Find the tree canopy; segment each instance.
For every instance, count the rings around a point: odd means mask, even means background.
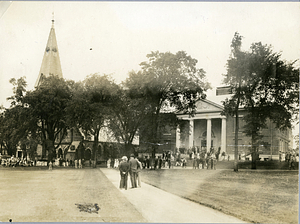
[[[252,151],[256,151],[255,145],[262,136],[260,134],[261,129],[266,127],[266,122],[268,118],[275,123],[277,128],[284,129],[291,128],[293,121],[298,119],[299,97],[299,69],[294,67],[295,62],[287,62],[281,59],[281,54],[273,51],[271,45],[264,45],[260,42],[251,44],[250,51],[241,51],[242,37],[239,33],[235,33],[231,46],[233,51],[227,62],[227,74],[225,74],[224,83],[232,87],[233,94],[230,99],[224,100],[224,114],[235,115],[237,119],[238,109],[240,106],[246,111],[246,115],[242,118],[245,122],[244,133],[252,138]]]
[[[73,81],[66,81],[62,79],[55,76],[51,76],[44,79],[40,86],[38,86],[34,91],[28,91],[22,101],[27,112],[28,116],[28,122],[31,122],[28,126],[32,133],[38,133],[44,149],[48,150],[48,160],[52,160],[53,152],[54,154],[54,148],[58,148],[67,133],[68,126],[66,120],[67,113],[66,110],[68,103],[72,96],[71,90],[74,83]]]
[[[114,82],[108,75],[104,75],[92,74],[86,78],[83,82],[76,83],[73,90],[73,97],[71,101],[69,101],[67,109],[68,119],[68,123],[73,127],[77,128],[82,131],[86,139],[93,137],[94,140],[93,153],[95,157],[98,149],[99,132],[102,128],[107,127],[107,121],[109,118],[110,112],[110,108],[114,103],[114,96],[117,90],[117,86]]]
[[[169,52],[163,53],[156,51],[147,55],[148,61],[143,62],[140,64],[141,70],[137,72],[132,71],[123,85],[129,90],[129,95],[138,98],[143,98],[145,102],[147,102],[146,110],[148,114],[146,122],[152,130],[151,134],[148,136],[148,140],[153,143],[153,148],[155,153],[155,145],[158,141],[159,119],[159,115],[163,110],[168,111],[171,109],[185,112],[191,114],[195,113],[195,102],[200,99],[206,97],[205,92],[211,87],[205,78],[205,70],[196,68],[197,60],[188,55],[184,51],[180,51],[175,54]]]

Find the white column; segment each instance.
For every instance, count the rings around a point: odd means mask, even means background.
[[[221,138],[221,152],[225,151],[226,153],[226,119],[224,118],[222,118],[222,123]]]
[[[176,148],[178,148],[179,149],[181,144],[180,137],[180,128],[178,124],[176,131]]]
[[[193,145],[194,139],[194,121],[192,118],[189,123],[190,127],[189,140],[189,148],[192,148],[194,144]]]
[[[210,151],[211,145],[211,119],[207,119],[207,151]]]

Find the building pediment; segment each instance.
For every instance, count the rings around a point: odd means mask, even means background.
[[[215,103],[211,101],[207,100],[200,100],[196,102],[196,113],[209,112],[220,112],[224,109],[223,108],[222,106]]]

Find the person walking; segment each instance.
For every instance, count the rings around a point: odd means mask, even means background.
[[[131,154],[130,157],[129,164],[130,170],[130,174],[131,184],[132,188],[136,188],[137,186],[137,175],[138,161],[134,158],[134,154]]]
[[[127,184],[129,168],[129,163],[126,161],[128,160],[126,156],[124,156],[122,157],[122,161],[119,165],[120,177],[121,177],[120,184],[119,188],[122,189],[128,190],[127,189]]]

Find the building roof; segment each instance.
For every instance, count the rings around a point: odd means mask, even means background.
[[[199,113],[217,112],[219,112],[219,113],[223,110],[223,106],[220,105],[212,101],[205,99],[201,99],[196,102],[196,114]],[[180,115],[182,115],[186,113],[182,111],[181,111],[180,111],[175,114]]]
[[[54,20],[52,20],[52,25],[45,50],[44,55],[39,74],[37,80],[35,84],[35,87],[39,86],[41,82],[44,77],[48,77],[51,75],[55,75],[61,78],[63,78],[61,66],[56,38],[54,26]]]

